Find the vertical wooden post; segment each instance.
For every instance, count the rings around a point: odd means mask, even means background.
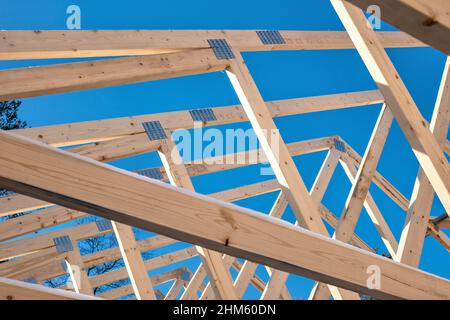
[[[156,298],[151,281],[149,277],[142,258],[141,253],[137,245],[132,227],[116,222],[112,222],[113,227],[125,265],[127,271],[135,294],[138,300],[156,300]]]
[[[72,240],[71,239],[73,250],[67,252],[67,257],[65,261],[68,273],[69,273],[71,281],[74,287],[75,292],[77,293],[89,295],[94,295],[92,287],[89,280],[88,275],[86,270],[76,241]]]

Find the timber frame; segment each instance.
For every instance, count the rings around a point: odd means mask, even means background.
[[[350,1],[330,0],[347,31],[272,31],[260,30],[0,31],[0,60],[109,57],[105,59],[0,71],[0,101],[222,71],[226,73],[241,105],[216,107],[14,130],[0,132],[0,187],[12,192],[0,199],[0,217],[15,217],[0,222],[0,299],[166,299],[242,299],[250,284],[261,293],[261,299],[293,299],[285,280],[291,273],[316,280],[310,299],[360,299],[362,294],[379,299],[450,299],[450,281],[418,269],[425,237],[433,237],[449,252],[450,239],[444,229],[450,228],[450,178],[447,157],[450,151],[448,136],[450,100],[450,58],[446,64],[432,119],[429,123],[424,119],[386,53],[385,48],[423,47],[430,45],[450,55],[450,4],[432,0]],[[271,101],[264,101],[241,54],[246,51],[303,50],[335,50],[356,48],[379,89],[375,90]],[[338,135],[321,137],[286,144],[278,134],[273,118],[369,105],[383,105],[364,154],[360,155]],[[221,155],[200,163],[183,163],[172,138],[173,130],[194,128],[198,120],[204,127],[250,122],[260,144],[260,149],[243,151],[226,157],[247,159],[243,162],[225,162]],[[393,120],[399,124],[420,164],[411,198],[407,198],[376,170]],[[204,195],[195,192],[191,177],[248,166],[250,158],[257,158],[259,163],[269,162],[276,178]],[[332,212],[321,202],[337,166],[342,167],[352,186],[342,212]],[[372,183],[403,210],[405,223],[400,238],[396,238],[369,191]],[[324,151],[328,153],[312,187],[308,191],[292,157]],[[382,240],[389,257],[382,256],[355,233],[355,226],[364,207]],[[163,165],[130,172],[111,166],[107,162],[150,152],[157,152]],[[380,4],[387,21],[404,31],[375,32],[368,25],[361,9],[372,3]],[[268,215],[232,204],[232,202],[278,191],[278,195]],[[119,246],[81,255],[78,242],[113,234]],[[101,274],[89,274],[88,269],[122,259],[123,265]],[[369,287],[367,269],[374,265],[379,267],[381,286]],[[430,216],[435,193],[446,210],[439,216]],[[55,288],[48,288],[48,281],[66,275],[72,280]],[[293,225],[282,219],[288,204],[298,221]],[[133,227],[155,233],[146,239],[136,239]],[[200,264],[195,271],[186,266],[186,260],[200,257]],[[263,279],[255,272],[260,265],[266,269],[268,281]],[[432,14],[423,9],[426,4],[444,15]],[[156,249],[164,249],[165,253],[147,258]],[[156,286],[169,283],[170,289],[163,292]],[[95,290],[114,283],[115,287],[109,290]],[[415,18],[403,21],[404,11]],[[429,27],[413,19],[430,21]],[[326,224],[332,227],[334,234],[329,234]]]

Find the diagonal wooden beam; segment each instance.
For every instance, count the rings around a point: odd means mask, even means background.
[[[371,295],[376,298],[437,299],[450,299],[450,281],[389,260],[294,226],[286,222],[262,215],[256,212],[175,187],[56,149],[0,130],[0,187],[23,193],[64,206],[113,220],[231,255],[267,265],[280,270],[308,277],[337,286]],[[370,265],[378,265],[381,269],[381,288],[370,289],[366,287],[367,276],[366,271]]]
[[[246,261],[243,266],[241,270],[235,280],[234,285],[239,298],[241,299],[245,292],[250,282],[252,276],[255,272],[258,266],[259,265],[250,261]],[[281,191],[270,211],[269,216],[277,218],[281,218],[284,212],[288,205],[288,201],[285,194]]]
[[[47,248],[56,246],[54,239],[61,237],[68,236],[74,241],[78,241],[105,234],[111,232],[108,230],[100,231],[95,222],[87,223],[88,224],[74,226],[69,229],[63,228],[58,228],[57,230],[33,237],[25,237],[16,241],[7,242],[0,244],[0,261],[3,261],[30,254]]]
[[[174,263],[182,261],[190,258],[196,255],[195,249],[191,247],[183,249],[152,258],[147,260],[143,262],[145,273],[165,266],[169,266]],[[127,279],[129,275],[125,268],[117,268],[115,270],[98,275],[92,278],[91,282],[94,287],[98,287],[112,283],[122,280]],[[154,287],[157,284],[152,283]]]
[[[66,263],[66,267],[71,279],[74,289],[76,293],[90,295],[94,295],[91,284],[88,277],[87,271],[81,256],[76,240],[71,240],[73,248],[73,251],[67,252]]]
[[[335,234],[336,239],[341,241],[348,242],[353,233],[359,218],[360,214],[369,191],[370,185],[380,158],[393,120],[393,116],[389,108],[385,105],[383,107],[368,144],[360,166],[349,194],[337,228]]]
[[[385,246],[388,251],[393,258],[395,256],[398,249],[398,244],[396,239],[380,210],[374,200],[370,192],[368,192],[364,203],[364,207],[366,210],[376,229],[380,235]],[[355,178],[356,178],[358,171],[354,164],[350,160],[346,153],[342,153],[341,156],[341,160],[340,162],[343,168],[345,173],[349,179],[352,185],[356,182]]]
[[[350,36],[374,80],[378,86],[394,116],[410,144],[421,166],[447,212],[450,212],[450,178],[448,162],[435,138],[429,129],[426,121],[422,116],[413,99],[405,86],[377,36],[368,24],[366,18],[361,10],[353,5],[339,0],[330,0]]]
[[[320,169],[309,193],[313,202],[320,207],[320,205],[340,158],[339,153],[333,147],[328,153]],[[262,295],[261,299],[275,299],[288,278],[288,274],[284,272],[274,271]],[[351,292],[344,292],[342,295],[343,290],[338,290],[336,287],[330,288],[323,286],[327,293],[333,292],[333,296],[337,299],[352,299],[354,300],[359,299],[357,295]]]
[[[419,266],[424,240],[429,226],[430,214],[434,196],[434,191],[422,169],[419,170],[413,189],[409,207],[407,211],[407,215],[401,236],[396,260],[415,267]],[[430,125],[430,128],[442,148],[447,140],[447,138],[450,116],[450,58],[447,59],[434,111]]]
[[[443,52],[450,56],[450,4],[444,0],[346,0],[365,10],[371,5],[375,5],[379,6],[381,13],[381,18],[392,25],[404,31]]]
[[[178,279],[176,280],[175,280],[173,284],[170,288],[164,299],[165,300],[176,300],[185,283],[185,281]]]
[[[74,91],[141,82],[195,74],[219,71],[227,67],[226,61],[216,59],[211,49],[204,49],[179,53],[98,60],[86,62],[82,62],[0,71],[0,101]]]
[[[435,217],[430,217],[430,222],[440,228],[446,229],[450,229],[450,218],[448,214],[449,213],[444,213],[440,215]]]
[[[370,193],[369,194],[364,205],[366,210],[382,238],[384,244],[393,258],[397,255],[398,245],[396,239],[377,206]],[[405,211],[407,211],[410,205],[408,200],[385,179],[376,171],[374,178],[374,183],[382,190]],[[360,166],[361,158],[346,142],[346,153],[341,155],[341,163],[350,181],[353,181],[355,176],[356,176],[357,170],[356,166]],[[434,228],[434,223],[430,221],[428,224],[428,228],[430,229]],[[436,240],[440,241],[436,233],[430,233]]]
[[[288,150],[256,85],[240,53],[236,50],[234,50],[235,59],[230,60],[230,66],[227,72],[229,79],[256,134],[263,150],[282,189],[285,192],[291,207],[300,225],[312,231],[322,235],[329,236],[324,224],[321,219],[317,205],[312,200],[304,183]]]
[[[190,271],[185,267],[179,267],[181,268],[174,269],[166,272],[151,276],[151,280],[155,285],[159,285],[177,279],[181,277],[181,273]],[[110,299],[108,300],[116,299],[133,294],[133,289],[131,285],[127,285],[103,292],[99,296],[105,299]],[[155,290],[155,294],[159,294],[162,299],[165,296],[159,290]]]
[[[208,39],[227,39],[233,46],[238,47],[243,51],[294,50],[343,49],[353,48],[353,44],[346,33],[341,31],[279,31],[286,43],[268,46],[262,43],[255,30],[78,30],[74,31],[66,30],[44,30],[26,31],[0,30],[0,60],[28,59],[69,58],[115,56],[148,55],[209,48]],[[421,42],[402,32],[379,32],[380,36],[385,47],[408,47],[425,46]]]
[[[3,216],[12,214],[51,206],[52,204],[31,198],[18,194],[13,194],[6,197],[0,197],[0,216]],[[236,168],[248,165],[250,164],[246,162],[226,164],[221,164],[224,162],[223,156],[218,156],[206,159],[211,165],[206,166],[203,164],[190,164],[186,165],[189,175],[194,176]],[[329,148],[334,142],[335,136],[327,137],[302,141],[292,143],[288,145],[289,152],[294,156],[330,149]],[[139,137],[139,144],[129,145],[125,148],[125,154],[129,156],[129,150],[147,150],[145,152],[156,151],[159,146],[159,141],[148,141],[146,134],[142,134],[142,137]],[[262,150],[257,150],[245,151],[236,153],[235,157],[255,158],[260,162],[264,162],[267,158],[262,154]],[[90,157],[94,154],[99,155],[105,153],[93,151],[97,148],[91,145],[90,152],[82,146],[82,155]],[[163,166],[160,170],[163,175],[163,180],[168,181],[167,175]],[[71,152],[78,153],[79,147],[67,150]],[[121,148],[115,148],[116,144],[111,145],[112,150],[116,150]],[[96,157],[96,159],[102,162],[103,157]],[[103,142],[108,144],[111,142]],[[124,138],[128,141],[129,138]]]
[[[258,89],[251,76],[239,52],[234,52],[238,60],[233,60],[230,64],[230,68],[227,72],[229,78],[258,138],[262,148],[279,182],[282,189],[286,194],[292,207],[299,221],[303,221],[308,228],[313,231],[322,234],[327,234],[325,227],[321,220],[316,206],[312,201],[302,179],[299,174],[286,146],[279,135],[278,130],[260,94]],[[275,150],[278,146],[279,150]]]
[[[337,226],[335,230],[334,238],[347,243],[351,240],[362,209],[368,193],[378,163],[386,140],[393,120],[393,116],[389,108],[385,104],[383,107],[368,144],[362,161],[353,183]],[[329,295],[325,293],[326,286],[316,285],[309,297],[319,297],[322,299],[329,300]]]
[[[254,273],[258,265],[258,264],[252,262],[247,260],[243,265],[236,278],[233,285],[235,288],[236,293],[239,299],[242,299],[242,295],[243,296],[248,285],[252,280],[254,276]],[[271,210],[268,216],[276,217],[280,217],[283,213],[288,203],[285,195],[281,191]],[[202,294],[201,299],[207,300],[211,298],[211,289],[209,285],[208,285],[205,290]],[[281,291],[280,298],[290,298],[289,290],[284,286]]]
[[[225,266],[223,262],[221,253],[206,249],[199,246],[195,246],[202,261],[202,265],[206,270],[212,289],[218,299],[231,300],[236,300],[238,297],[233,287],[232,279],[228,269]],[[175,144],[172,140],[171,133],[166,131],[167,138],[161,141],[160,151],[159,152],[161,160],[169,178],[171,184],[177,186],[193,191],[195,190],[186,168]]]
[[[130,140],[123,140],[123,143],[116,146],[121,148],[134,143],[133,137],[145,133],[141,123],[152,121],[160,121],[164,127],[170,130],[193,128],[195,122],[189,110],[178,111],[100,120],[30,128],[12,130],[14,133],[56,146],[68,146],[121,138],[129,136]],[[346,108],[365,106],[384,103],[384,99],[378,90],[364,91],[335,94],[269,101],[266,103],[273,117],[285,116]],[[210,126],[235,123],[248,120],[244,110],[238,105],[218,107],[212,108],[216,119],[203,122],[203,126]]]

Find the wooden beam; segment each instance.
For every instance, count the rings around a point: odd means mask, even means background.
[[[0,216],[10,215],[11,214],[43,208],[53,205],[52,204],[31,198],[18,194],[14,194],[9,196],[0,198]],[[187,164],[186,166],[190,176],[196,176],[209,173],[238,168],[250,164],[246,162],[228,164],[224,163],[223,155],[205,159],[205,161],[213,164],[206,166],[203,164]],[[292,143],[288,145],[289,152],[294,156],[325,150],[329,149],[334,143],[334,140],[339,137],[331,136],[322,138],[314,139]],[[258,163],[266,161],[266,157],[263,155],[261,150],[252,150],[235,153],[235,157],[242,157],[246,159],[252,158],[258,160]],[[168,181],[167,174],[162,166],[160,170],[163,175],[163,181]],[[149,137],[141,137],[144,139],[139,139],[139,146],[144,148],[143,144]],[[148,141],[146,144],[152,146],[147,149],[152,150],[155,144]],[[134,149],[130,145],[127,149]],[[72,152],[79,148],[72,148]],[[159,145],[159,140],[157,144]]]
[[[239,272],[237,277],[233,285],[235,289],[237,295],[239,299],[241,299],[249,283],[253,281],[254,277],[254,273],[258,265],[250,261],[245,261],[242,267]],[[281,192],[268,216],[280,217],[284,211],[288,203],[285,195]],[[202,294],[201,298],[206,300],[210,299],[212,295],[211,291],[211,287],[208,285],[205,290]],[[289,295],[286,287],[284,287],[280,297],[285,297]],[[260,289],[263,291],[264,287]]]
[[[407,215],[401,236],[396,260],[418,268],[423,247],[423,243],[429,227],[430,214],[434,196],[434,190],[422,169],[419,170],[413,189],[410,205],[407,211]],[[443,147],[447,139],[450,116],[450,58],[447,59],[434,111],[430,125],[431,130],[435,136],[440,146]],[[437,233],[432,234],[437,236]]]
[[[380,234],[386,247],[393,257],[396,255],[394,250],[398,245],[394,237],[372,197],[369,192],[367,200],[364,206]],[[374,183],[382,190],[405,211],[407,211],[409,207],[409,200],[405,197],[383,177],[376,171],[374,178]],[[343,161],[341,162],[348,177],[353,180],[357,171],[355,166],[360,166],[361,158],[346,142],[345,144],[347,153],[341,156]],[[429,221],[428,228],[434,228],[433,222]],[[431,232],[431,235],[439,241],[437,234]]]
[[[93,222],[87,224],[75,226],[69,229],[60,229],[34,237],[26,237],[17,241],[13,241],[0,244],[0,261],[3,261],[29,254],[43,249],[56,246],[54,239],[59,237],[68,236],[74,241],[82,240],[112,232],[109,230],[99,231],[97,224]]]
[[[352,236],[368,193],[373,176],[375,172],[393,120],[393,116],[390,109],[385,105],[382,109],[365,152],[364,156],[347,199],[344,209],[341,215],[340,220],[335,232],[335,239],[345,242],[348,242]]]
[[[78,30],[74,31],[66,30],[51,30],[21,31],[3,30],[0,33],[0,60],[28,59],[69,58],[115,56],[146,55],[166,53],[188,50],[210,48],[207,39],[227,39],[231,45],[238,47],[243,51],[294,50],[343,49],[353,48],[353,44],[346,33],[341,31],[280,31],[281,36],[285,39],[285,44],[273,45],[268,46],[263,44],[254,30]],[[379,32],[380,36],[385,47],[409,47],[424,46],[424,44],[401,32]]]
[[[61,262],[66,258],[66,255],[57,252],[55,246],[49,247],[47,244],[44,248],[23,257],[5,262],[0,265],[0,276],[18,279],[34,278],[38,281],[42,281],[46,279],[57,277],[66,273],[62,266]],[[119,248],[110,248],[82,256],[83,265],[87,268],[89,268],[113,261],[118,260],[122,258],[121,253]],[[177,242],[178,241],[162,236],[157,236],[145,239],[138,242],[139,249],[143,252],[160,248]],[[40,266],[47,264],[44,272],[39,270]],[[46,235],[40,235],[33,237],[36,241],[42,241],[38,238]],[[72,236],[71,230],[67,230],[67,235]],[[18,240],[15,244],[20,245]]]
[[[183,249],[152,258],[144,261],[143,266],[146,273],[155,269],[167,266],[177,262],[183,261],[192,257],[196,255],[195,249],[191,247]],[[119,268],[109,272],[92,277],[91,283],[94,287],[98,287],[129,278],[128,277],[128,271],[124,268]]]
[[[87,215],[81,212],[60,207],[52,207],[47,209],[32,213],[16,218],[3,221],[0,224],[0,242],[12,239],[29,233],[34,232],[54,226],[86,216]]]
[[[433,217],[430,218],[430,223],[432,223],[438,227],[438,228],[449,229],[450,229],[450,218],[448,214],[449,213],[444,213],[439,216]]]
[[[398,244],[396,239],[389,226],[383,216],[381,212],[375,202],[370,192],[368,192],[364,204],[366,210],[376,229],[380,235],[385,246],[388,251],[393,258],[395,256],[398,249]],[[346,153],[341,154],[341,160],[340,162],[343,168],[345,173],[353,185],[355,181],[358,171],[354,164],[350,160]]]
[[[0,222],[0,242],[8,240],[30,233],[56,226],[69,221],[82,218],[88,215],[81,212],[60,207],[55,206],[44,210],[33,212],[23,216]],[[244,186],[209,194],[211,197],[228,202],[232,202],[260,195],[275,191],[280,188],[277,180],[268,180],[249,185]]]
[[[243,269],[243,264],[239,260],[229,256],[223,254],[223,259],[226,267],[230,266],[234,268],[238,273]],[[267,284],[259,278],[256,274],[253,274],[251,281],[252,285],[259,291],[262,292]],[[208,285],[203,289],[201,284],[198,288],[202,293],[200,298],[206,300],[215,299],[212,290],[208,290],[210,287],[209,282]],[[282,292],[283,299],[290,300],[292,299],[289,293],[286,288]]]
[[[278,131],[270,113],[267,108],[256,85],[253,80],[239,52],[234,51],[237,58],[230,63],[230,68],[227,73],[237,95],[247,115],[258,138],[262,148],[278,180],[283,191],[285,191],[294,212],[299,220],[303,221],[308,228],[315,232],[322,234],[327,234],[325,227],[319,217],[316,206],[314,205],[286,146],[279,135]],[[278,146],[279,150],[275,150]]]
[[[309,193],[314,203],[319,207],[324,195],[331,180],[332,176],[339,161],[339,153],[333,147],[328,153],[318,173],[311,189]],[[288,277],[288,274],[280,271],[273,272],[269,281],[263,293],[261,298],[266,300],[269,299],[275,299],[280,292]],[[326,286],[325,289],[328,293],[332,292],[335,299],[346,299],[357,300],[360,298],[357,294],[344,290]],[[298,220],[296,224],[299,224]]]
[[[153,287],[144,264],[141,254],[136,241],[132,227],[119,223],[113,221],[112,224],[113,228],[129,278],[134,291],[135,295],[138,300],[156,300],[156,298]]]
[[[188,272],[188,270],[185,266],[177,269],[170,270],[160,274],[155,275],[150,277],[151,282],[156,286],[161,284],[166,283],[172,280],[180,278],[182,272]],[[131,285],[127,285],[117,288],[106,291],[98,295],[102,298],[111,300],[112,299],[116,299],[133,294],[133,289]]]
[[[441,0],[391,0],[387,1],[377,0],[346,0],[365,10],[371,5],[378,5],[381,11],[381,18],[392,25],[408,33],[414,37],[424,42],[449,55],[450,55],[450,6],[448,2]]]
[[[231,300],[236,300],[238,297],[233,287],[232,279],[228,269],[225,266],[223,262],[221,253],[206,249],[199,246],[195,246],[202,261],[202,265],[206,270],[212,289],[218,299]],[[181,187],[191,191],[195,191],[194,185],[193,185],[176,145],[172,140],[171,132],[166,131],[167,138],[162,140],[159,154],[164,167],[169,177],[170,182],[172,185]]]
[[[377,166],[386,140],[393,120],[393,116],[389,108],[385,104],[382,109],[368,144],[362,161],[351,188],[337,226],[335,230],[334,238],[341,241],[349,243],[354,233],[356,225],[359,219],[360,214],[369,191],[370,185]],[[313,298],[317,298],[329,300],[329,295],[326,291],[327,287],[317,284],[309,296]]]
[[[231,83],[251,123],[256,135],[282,189],[286,194],[289,201],[290,205],[300,224],[310,230],[318,233],[322,235],[329,236],[324,224],[321,219],[317,206],[312,200],[304,183],[288,150],[256,85],[240,53],[234,49],[235,58],[230,63],[227,73]]]
[[[76,241],[70,240],[72,241],[73,251],[68,252],[66,260],[65,259],[67,269],[75,292],[81,294],[94,295],[89,279],[86,268],[84,264]]]
[[[0,277],[0,300],[99,300],[99,298],[75,293],[63,290],[49,288],[41,285],[37,285],[15,280]]]
[[[433,236],[446,250],[450,252],[450,238],[448,235],[438,228],[434,226],[433,226],[429,228],[429,231]]]
[[[172,131],[178,129],[189,129],[194,127],[194,120],[188,110],[109,119],[38,127],[12,130],[13,133],[28,137],[56,146],[67,146],[123,138],[131,135],[130,139],[145,132],[142,123],[150,121],[160,121],[165,128]],[[266,103],[273,117],[285,116],[354,107],[365,106],[384,103],[384,99],[378,90],[365,91],[326,95],[270,101]],[[202,126],[210,126],[235,123],[248,120],[244,110],[238,105],[211,108],[217,120],[204,121]],[[138,142],[133,140],[123,140],[123,143],[117,146],[122,148]]]
[[[186,281],[185,281],[178,279],[173,283],[173,284],[166,295],[164,299],[165,300],[176,300]]]
[[[392,261],[294,226],[286,222],[262,215],[256,212],[175,187],[56,149],[52,147],[5,132],[0,132],[0,187],[19,192],[64,206],[161,234],[183,241],[197,244],[230,255],[261,263],[283,271],[297,274],[337,286],[371,295],[376,298],[450,299],[450,281]],[[381,268],[381,289],[370,289],[366,287],[367,267],[375,264]]]
[[[227,67],[225,60],[217,60],[211,49],[150,56],[144,56],[109,59],[36,67],[0,71],[0,101],[75,91],[141,82],[195,74],[219,71]]]
[[[448,162],[435,138],[429,129],[426,121],[420,113],[413,99],[405,86],[377,36],[368,24],[365,16],[361,10],[353,5],[339,0],[330,0],[334,7],[373,78],[385,98],[386,102],[410,144],[421,166],[447,212],[450,212],[450,178]]]
[[[34,253],[21,258],[9,261],[0,265],[0,275],[12,278],[21,279],[34,278],[39,282],[62,275],[66,272],[61,266],[61,261],[65,256],[56,252],[55,247],[45,248],[49,245],[40,238],[44,237],[52,239],[55,235],[45,234],[33,237],[34,242],[42,244],[43,249]],[[183,249],[183,250],[150,259],[144,262],[145,266],[148,271],[189,258],[195,255],[193,248]],[[91,267],[119,259],[122,257],[119,248],[112,248],[90,254],[82,257],[83,264],[86,268]],[[111,272],[90,278],[92,285],[96,287],[127,278],[128,276],[125,269],[121,268]],[[175,240],[161,236],[154,237],[145,239],[138,242],[139,250],[143,252],[175,243]],[[337,218],[322,205],[321,214],[334,228],[337,223]],[[373,249],[370,248],[355,236],[351,242],[360,247],[373,252]],[[259,289],[263,291],[265,285],[261,287],[254,281],[258,281],[256,277],[252,275],[249,280]],[[283,299],[290,299],[287,289],[285,287],[282,292]],[[19,246],[23,246],[23,240],[14,242],[15,247]],[[76,234],[67,229],[65,233],[71,236]],[[239,269],[234,258],[232,266]],[[207,292],[203,294],[206,298],[212,295]],[[92,238],[97,235],[89,234]],[[277,211],[282,209],[279,205]],[[41,270],[44,265],[46,270]],[[227,262],[228,258],[223,260]]]
[[[373,180],[374,184],[379,188],[401,208],[405,211],[407,210],[409,204],[409,200],[398,190],[385,178],[377,171],[374,175]],[[341,138],[345,146],[346,151],[345,156],[349,158],[349,159],[356,167],[360,166],[362,161],[362,157],[347,143]]]
[[[234,286],[236,290],[239,299],[241,299],[247,289],[249,283],[252,276],[255,272],[258,266],[259,265],[250,261],[246,261],[243,266],[243,267],[236,278],[234,282]],[[281,191],[270,211],[269,216],[277,218],[281,218],[284,212],[288,205],[288,201],[286,195]]]

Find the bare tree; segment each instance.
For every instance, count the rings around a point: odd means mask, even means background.
[[[113,232],[100,236],[83,240],[78,242],[79,251],[82,256],[90,254],[119,246]],[[119,260],[110,261],[103,264],[91,267],[86,270],[89,277],[96,276],[124,267],[124,263],[122,259],[117,259]],[[94,294],[99,294],[103,292],[129,284],[129,279],[123,279],[121,280],[94,288]],[[69,274],[64,275],[49,279],[44,282],[45,285],[55,288],[65,285],[69,279]],[[93,216],[88,216],[78,220],[77,223],[78,225],[94,222],[102,218],[100,218]],[[151,252],[146,252],[143,256],[144,260],[151,258],[153,256]]]

